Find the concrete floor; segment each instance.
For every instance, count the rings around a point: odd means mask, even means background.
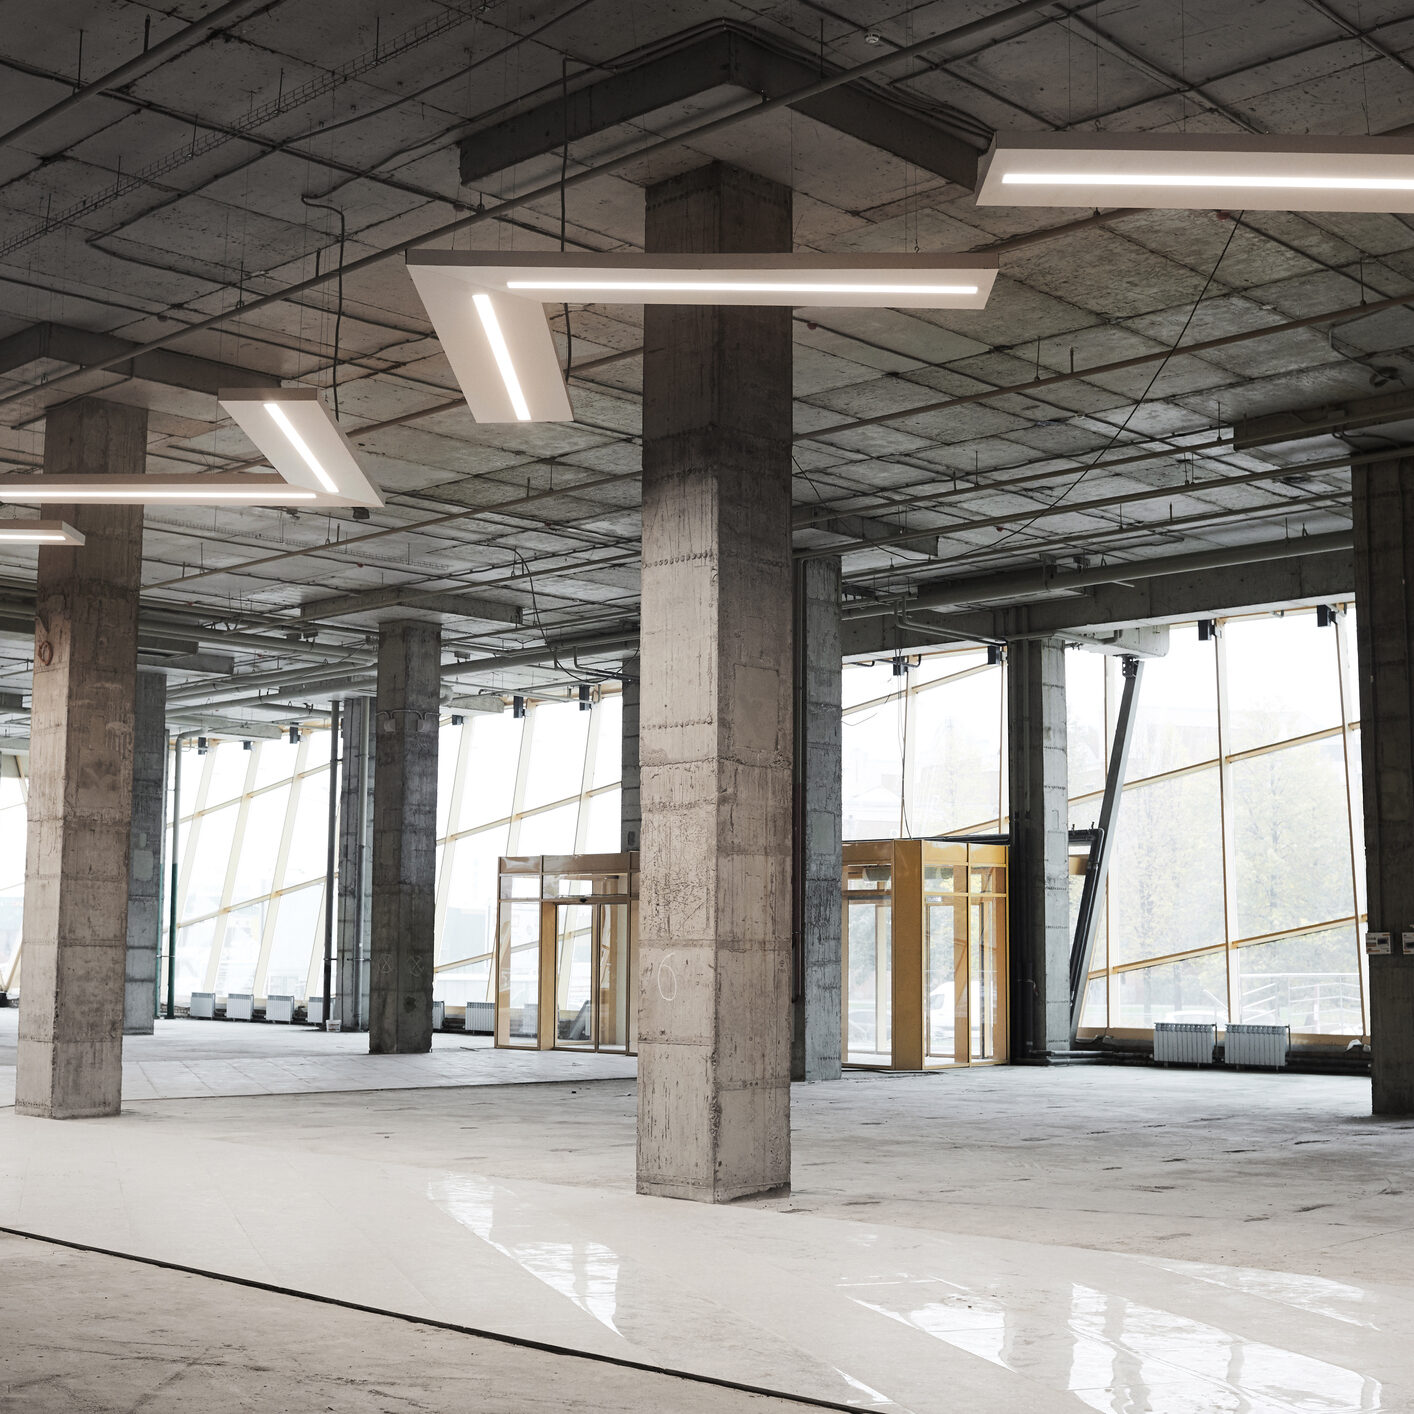
[[[310,1026],[180,1019],[158,1022],[153,1035],[124,1037],[123,1102],[153,1099],[480,1085],[585,1078],[633,1077],[637,1069],[632,1057],[564,1051],[543,1054],[494,1050],[490,1037],[452,1032],[434,1034],[431,1054],[369,1057],[367,1033],[326,1033]],[[0,1008],[0,1106],[13,1105],[18,1007]]]
[[[1368,1082],[1349,1078],[1103,1068],[1001,1068],[922,1076],[851,1075],[836,1085],[794,1088],[794,1190],[788,1198],[716,1208],[633,1196],[635,1086],[626,1079],[359,1094],[323,1093],[133,1103],[119,1119],[58,1124],[0,1114],[0,1224],[404,1312],[837,1402],[926,1414],[1098,1409],[1117,1414],[1322,1414],[1414,1408],[1414,1365],[1403,1330],[1414,1322],[1414,1221],[1407,1199],[1414,1124],[1368,1117]]]
[[[341,1414],[389,1414],[458,1410],[569,1414],[658,1414],[666,1409],[691,1414],[786,1414],[809,1406],[567,1356],[558,1356],[420,1325],[33,1241],[0,1235],[0,1412],[20,1414],[86,1414],[141,1410],[145,1414],[224,1414],[228,1411],[337,1411]]]

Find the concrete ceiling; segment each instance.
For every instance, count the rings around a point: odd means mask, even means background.
[[[211,362],[324,388],[389,503],[370,518],[257,509],[153,509],[146,520],[144,617],[157,657],[217,649],[234,657],[232,676],[174,668],[169,690],[185,710],[267,722],[307,714],[368,669],[370,636],[388,604],[442,619],[450,688],[558,691],[588,664],[612,673],[637,620],[641,311],[620,306],[574,306],[560,348],[571,360],[575,424],[478,427],[464,406],[397,253],[333,280],[332,272],[487,209],[457,245],[558,250],[562,168],[567,247],[602,252],[641,244],[643,184],[717,158],[793,185],[798,247],[821,251],[999,249],[1002,275],[985,312],[808,310],[795,317],[797,547],[842,553],[851,597],[902,595],[918,583],[1107,555],[1126,560],[1348,528],[1349,471],[1331,434],[1233,449],[1232,424],[1414,387],[1414,311],[1414,225],[1400,216],[1133,212],[977,209],[967,187],[820,117],[782,109],[631,157],[662,136],[741,108],[750,95],[732,81],[669,86],[667,105],[580,133],[565,151],[517,147],[513,164],[460,186],[460,142],[483,155],[545,105],[662,57],[727,23],[796,66],[844,70],[1008,7],[999,0],[908,4],[735,0],[342,0],[275,0],[114,88],[91,95],[0,145],[0,354],[0,471],[39,465],[46,406],[88,392],[149,407],[151,470],[227,469],[254,456],[209,389]],[[1044,7],[876,73],[856,93],[980,149],[993,128],[1365,133],[1401,128],[1414,101],[1414,0],[1186,0],[1183,6],[1092,0]],[[0,132],[16,128],[216,7],[208,0],[10,0],[0,41]],[[25,689],[30,667],[23,619],[34,554],[0,550],[0,689]],[[1303,320],[1312,324],[1167,359],[1168,349]],[[159,339],[185,358],[84,369]],[[37,335],[40,325],[129,341]],[[542,198],[495,209],[543,185]]]

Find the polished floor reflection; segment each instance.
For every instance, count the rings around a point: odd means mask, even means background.
[[[1013,1069],[898,1078],[864,1075],[796,1092],[796,1188],[790,1199],[715,1209],[632,1194],[634,1088],[628,1080],[349,1095],[335,1093],[137,1103],[118,1120],[52,1124],[0,1113],[0,1224],[422,1315],[845,1404],[918,1413],[1096,1410],[1112,1414],[1348,1414],[1414,1408],[1414,1371],[1403,1332],[1414,1313],[1407,1273],[1412,1228],[1390,1173],[1407,1160],[1409,1130],[1363,1117],[1361,1083],[1332,1079]]]

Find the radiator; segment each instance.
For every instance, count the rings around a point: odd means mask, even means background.
[[[193,992],[190,998],[188,1013],[189,1017],[199,1019],[213,1019],[215,1014],[215,993]]]
[[[439,1031],[443,1029],[445,1021],[445,1002],[434,999],[433,1006],[433,1029]]]
[[[254,999],[253,994],[229,994],[226,1009],[226,1019],[231,1020],[241,1020],[248,1021],[253,1020],[254,1012]]]
[[[282,996],[272,995],[267,998],[265,1013],[267,1022],[278,1023],[292,1023],[295,1000],[293,996]]]
[[[1216,1026],[1212,1024],[1186,1023],[1156,1023],[1154,1030],[1154,1062],[1164,1064],[1170,1063],[1203,1065],[1212,1064],[1216,1040]]]
[[[306,1015],[307,1022],[312,1025],[323,1025],[325,1020],[324,1013],[324,997],[310,997],[307,1002]]]
[[[1230,1024],[1225,1029],[1225,1064],[1233,1066],[1280,1068],[1285,1067],[1290,1039],[1290,1027],[1283,1025],[1246,1025]]]
[[[483,1001],[478,1002],[467,1002],[465,1010],[464,1030],[469,1033],[491,1034],[494,1030],[494,1003]]]

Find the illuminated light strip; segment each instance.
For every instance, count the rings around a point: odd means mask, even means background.
[[[479,292],[473,295],[473,301],[517,419],[523,422],[532,421],[531,413],[513,364],[511,356],[489,295]]]
[[[1035,173],[1004,173],[1001,178],[1002,185],[1142,186],[1203,187],[1274,189],[1378,191],[1414,191],[1414,178],[1377,178],[1296,176],[1290,177],[1237,175],[1143,174]]]
[[[61,533],[47,532],[29,532],[0,528],[0,543],[17,543],[56,544],[73,543],[68,536]]]
[[[326,491],[331,494],[337,494],[339,489],[334,481],[315,457],[282,408],[276,402],[266,401],[264,406]]]
[[[284,485],[268,488],[218,488],[206,489],[195,482],[182,487],[140,488],[135,487],[103,488],[86,486],[76,487],[48,484],[31,489],[12,484],[0,485],[0,499],[19,502],[94,500],[107,503],[152,501],[161,499],[188,500],[193,498],[249,501],[259,504],[270,504],[290,500],[316,500],[318,493]]]
[[[978,285],[886,285],[699,281],[635,281],[559,280],[534,281],[510,280],[505,283],[508,290],[594,291],[714,293],[755,293],[821,295],[976,295],[979,289]]]

